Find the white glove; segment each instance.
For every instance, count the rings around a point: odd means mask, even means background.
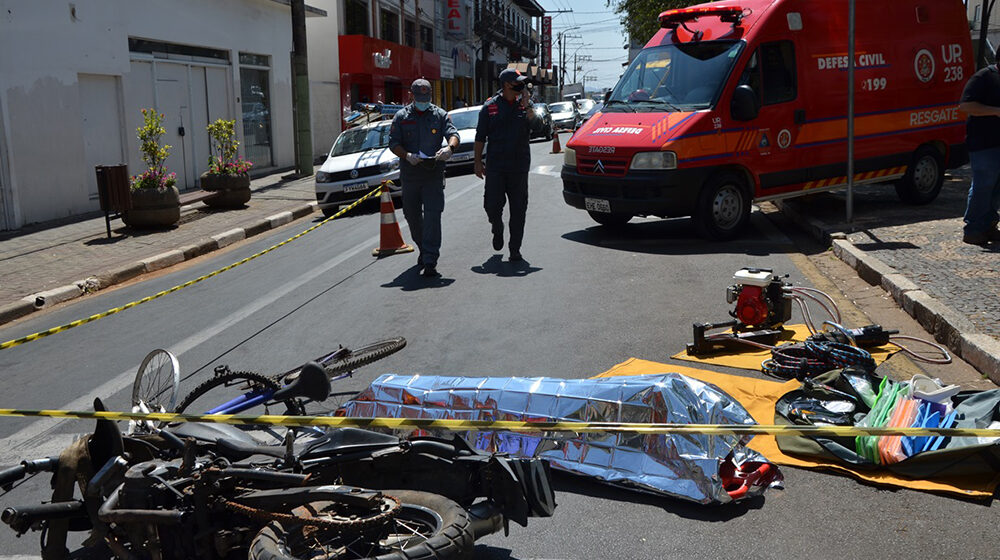
[[[407,162],[414,166],[418,165],[421,161],[419,157],[415,154],[411,153],[407,153],[405,158]]]
[[[451,158],[453,154],[453,150],[450,145],[442,148],[435,154],[435,159],[439,161],[446,161]]]

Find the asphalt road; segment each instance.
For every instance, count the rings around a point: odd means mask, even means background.
[[[631,357],[666,362],[690,340],[692,322],[724,319],[729,308],[724,297],[734,271],[748,265],[788,273],[795,285],[813,284],[796,265],[798,249],[759,212],[754,214],[749,233],[740,241],[720,245],[698,239],[690,220],[638,220],[623,233],[611,233],[563,203],[558,172],[561,156],[549,155],[550,143],[534,143],[527,234],[522,250],[527,264],[517,267],[491,248],[489,228],[482,206],[482,182],[469,173],[448,178],[439,280],[419,277],[414,253],[373,260],[370,250],[378,244],[378,214],[364,213],[332,222],[281,249],[204,282],[127,311],[42,340],[0,352],[0,368],[7,382],[0,405],[24,408],[88,408],[97,395],[112,409],[127,408],[133,374],[147,351],[162,346],[180,358],[183,393],[210,376],[216,365],[266,372],[283,371],[340,344],[356,345],[391,336],[404,336],[409,344],[402,352],[360,370],[356,378],[342,382],[337,390],[360,390],[381,373],[434,375],[591,377]],[[764,499],[725,507],[708,507],[611,488],[568,475],[556,475],[556,516],[480,540],[476,557],[489,559],[680,558],[1000,558],[989,536],[999,521],[995,510],[984,505],[913,491],[878,490],[843,477],[785,467],[786,490],[769,491]],[[301,222],[162,274],[86,298],[0,330],[0,339],[6,340],[108,309],[181,283],[252,254],[305,229]],[[88,422],[0,418],[0,464],[53,453],[93,426]],[[47,495],[48,476],[38,476],[0,498],[0,504],[32,503]],[[19,540],[0,530],[0,554],[10,557],[38,555],[34,533]]]

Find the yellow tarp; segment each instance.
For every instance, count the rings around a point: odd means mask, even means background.
[[[772,357],[770,351],[746,345],[744,350],[735,350],[706,357],[699,357],[688,355],[685,350],[676,354],[671,358],[700,363],[760,371],[762,362]],[[804,342],[810,335],[807,327],[801,323],[797,325],[784,325],[784,331],[779,337],[777,345],[796,342]],[[877,365],[883,362],[899,348],[892,346],[885,346],[868,349]]]
[[[759,424],[774,424],[774,405],[783,394],[800,387],[799,381],[778,382],[720,373],[688,367],[630,358],[595,377],[605,377],[670,373],[679,373],[717,386],[742,404]],[[881,485],[953,494],[974,498],[989,498],[993,493],[995,484],[991,481],[970,481],[964,480],[944,481],[916,480],[902,478],[887,472],[871,471],[857,471],[840,464],[794,457],[782,453],[778,447],[774,436],[758,435],[753,438],[748,446],[764,455],[767,459],[776,464],[806,468],[831,470],[843,474],[847,474],[863,481]]]

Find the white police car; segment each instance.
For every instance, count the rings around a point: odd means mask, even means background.
[[[452,156],[446,163],[448,169],[474,164],[474,143],[479,114],[482,106],[474,106],[452,110],[448,113],[459,134],[460,144],[453,152]],[[447,137],[443,141],[443,145],[447,145]]]
[[[401,184],[399,180],[399,158],[388,149],[390,121],[386,120],[345,130],[338,136],[325,161],[315,176],[315,191],[320,210],[327,216],[335,214],[340,206],[352,203],[387,179],[393,181],[390,190],[392,197],[401,198]]]

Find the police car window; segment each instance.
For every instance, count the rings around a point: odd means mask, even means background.
[[[762,44],[749,60],[740,80],[740,85],[749,85],[757,92],[762,104],[767,105],[781,103],[793,100],[797,97],[797,83],[796,79],[794,45],[791,41],[779,41]]]
[[[346,130],[339,136],[332,149],[330,155],[335,156],[360,152],[372,149],[384,148],[388,146],[389,126],[384,125],[368,128],[358,128]]]

